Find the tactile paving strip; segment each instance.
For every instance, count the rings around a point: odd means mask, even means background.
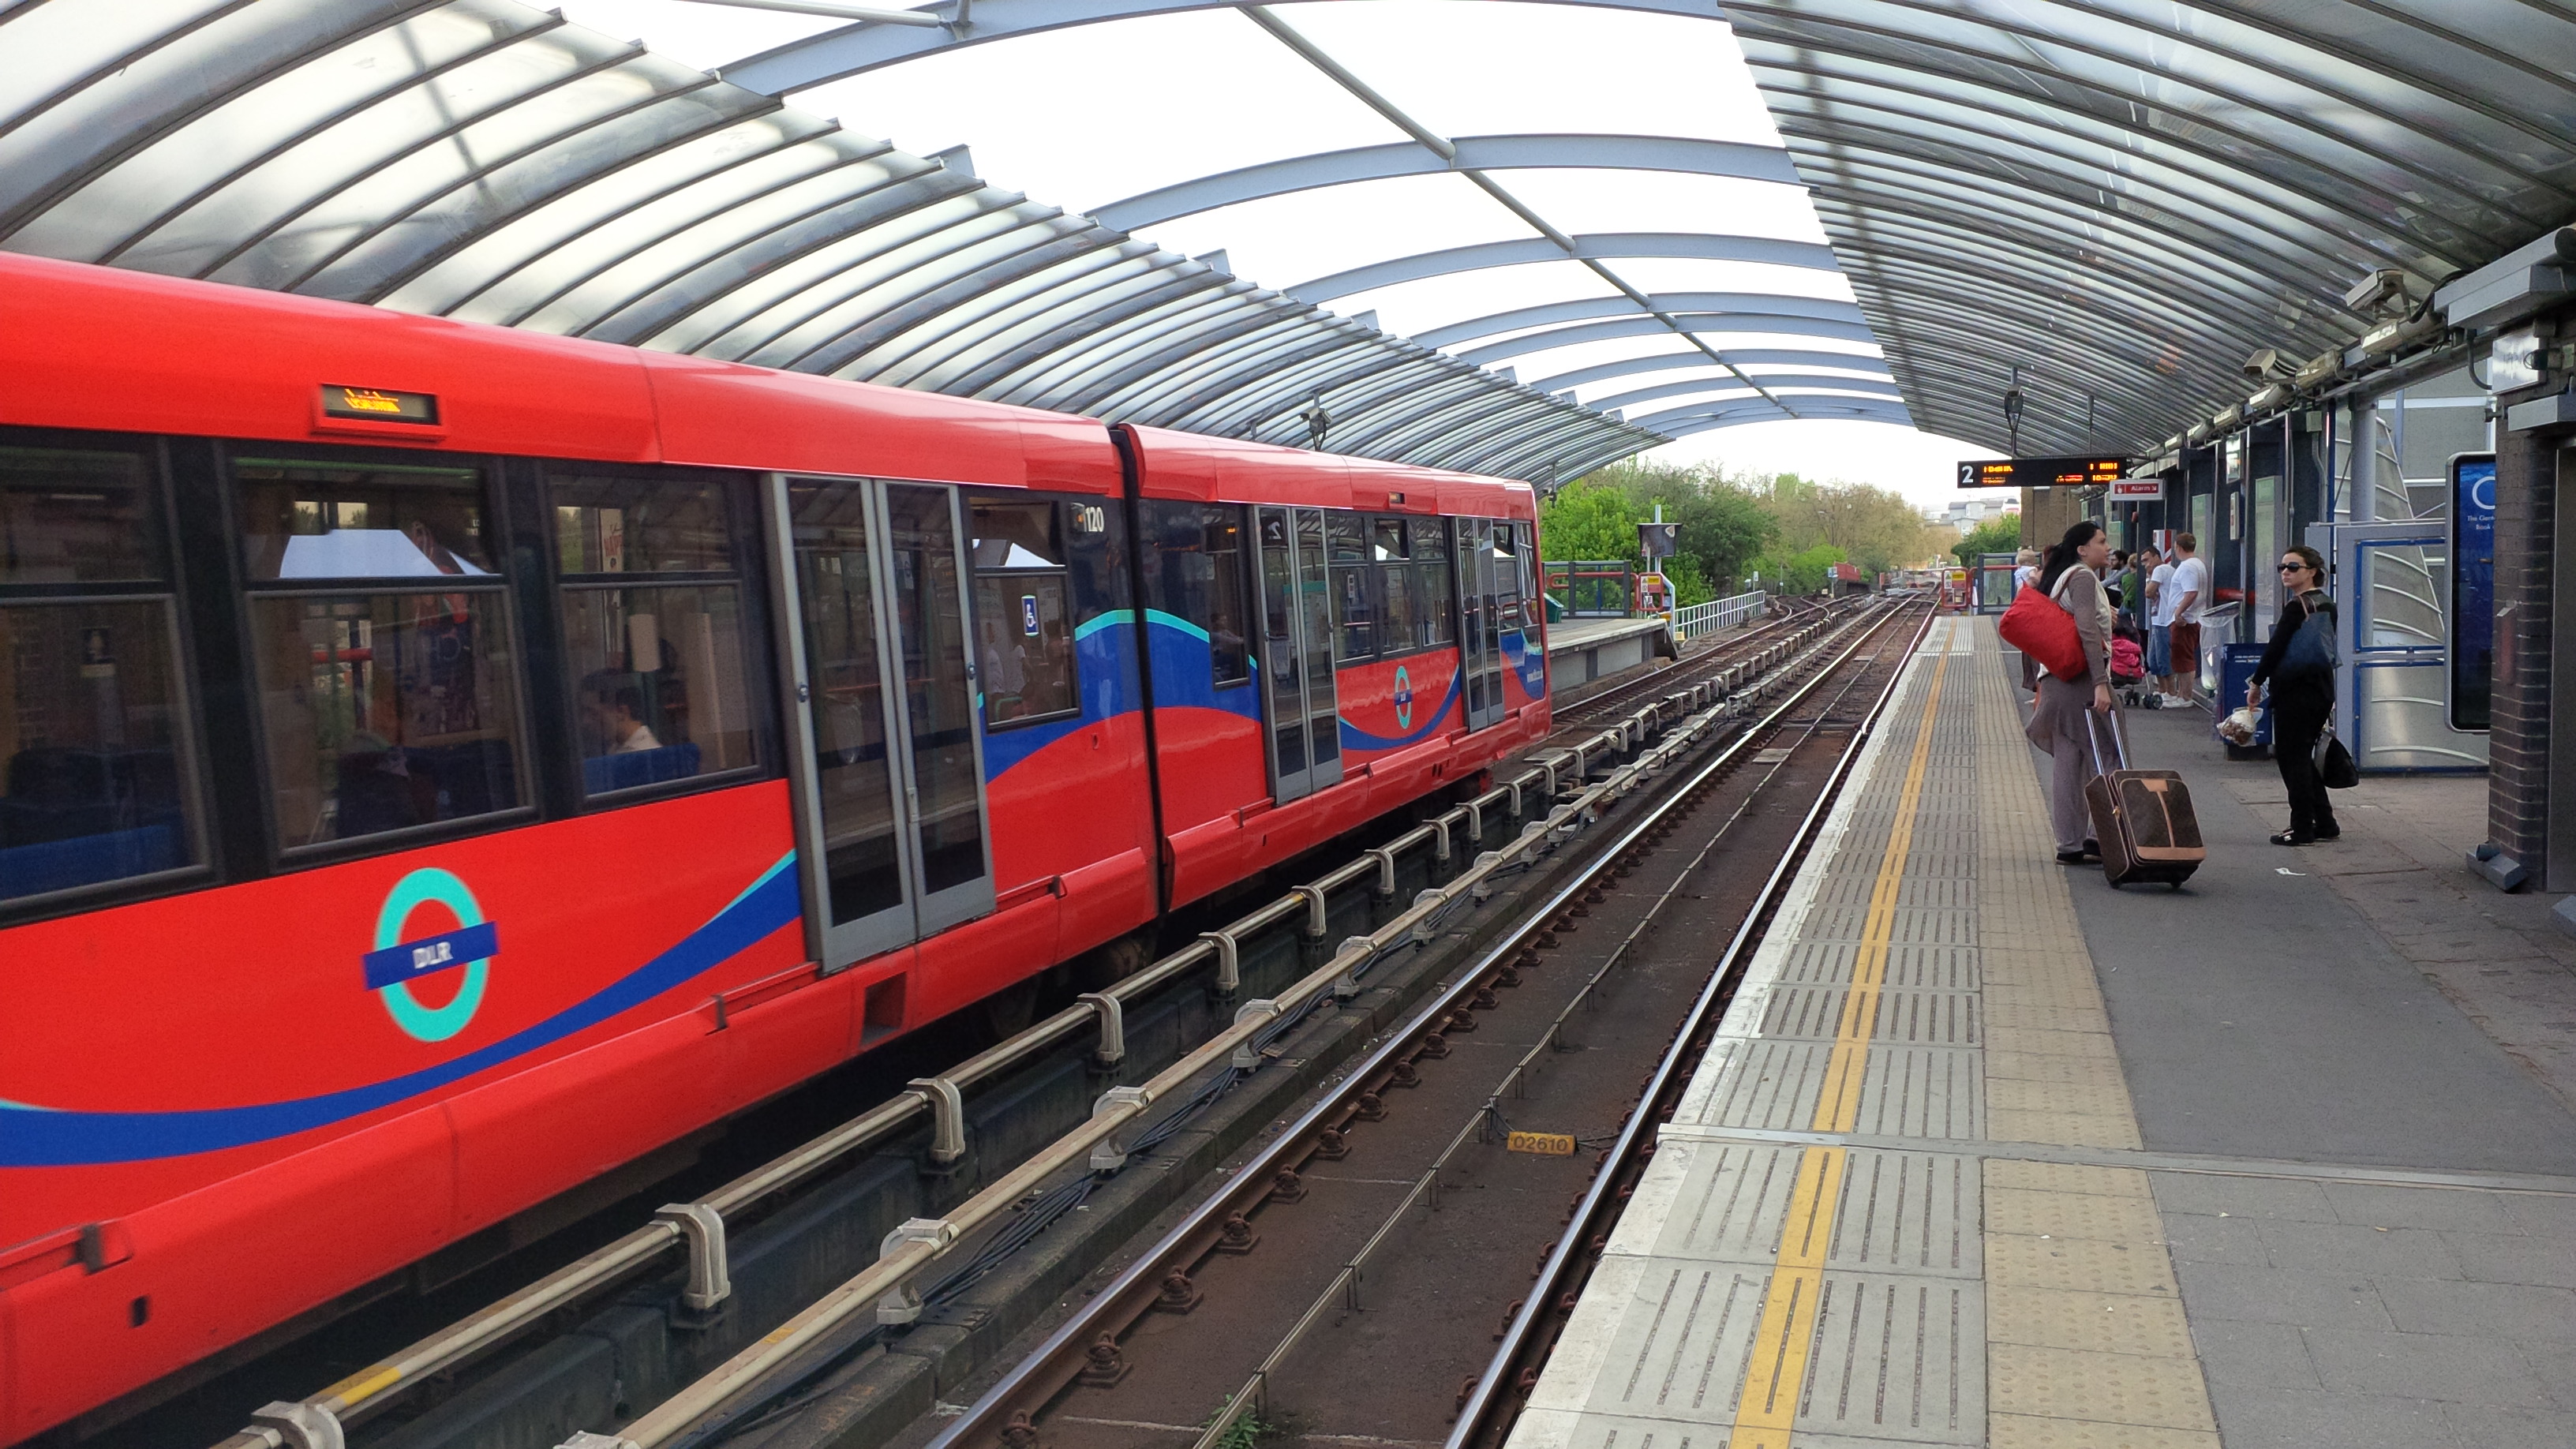
[[[2136,1129],[2065,883],[2048,868],[2045,811],[1987,625],[1942,620],[1922,654],[1952,656],[1936,686],[1930,657],[1919,659],[1849,798],[1840,807],[1687,1091],[1512,1441],[1515,1449],[1882,1449],[1895,1444],[2216,1449],[2205,1396],[2152,1203],[2129,1173],[1986,1156],[1992,1140],[2126,1144]],[[1824,1131],[1923,1143],[1922,1151],[1729,1139],[1730,1131]],[[1882,884],[1892,842],[1903,839],[1901,876]]]

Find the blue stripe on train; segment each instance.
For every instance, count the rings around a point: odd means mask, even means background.
[[[1453,676],[1448,691],[1433,716],[1419,728],[1404,736],[1393,738],[1380,737],[1356,727],[1347,720],[1339,721],[1341,747],[1347,751],[1383,751],[1416,743],[1427,738],[1440,729],[1458,703],[1461,695],[1461,680]]]
[[[1081,713],[1037,724],[986,730],[984,756],[988,782],[1062,738],[1143,706],[1134,653],[1135,610],[1110,610],[1083,623],[1075,632]],[[1154,609],[1146,613],[1158,703],[1165,707],[1215,709],[1259,721],[1258,689],[1248,687],[1215,688],[1207,632],[1185,620]]]
[[[62,1166],[157,1159],[248,1145],[331,1124],[426,1093],[521,1056],[609,1019],[721,964],[800,916],[801,897],[791,851],[720,912],[668,950],[607,988],[546,1020],[447,1062],[391,1079],[309,1098],[225,1108],[150,1112],[73,1111],[0,1100],[0,1167]]]

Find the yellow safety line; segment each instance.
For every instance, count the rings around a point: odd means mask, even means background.
[[[1794,1181],[1775,1266],[1754,1338],[1729,1449],[1787,1449],[1805,1371],[1846,1156],[1839,1146],[1805,1148]],[[1893,934],[1894,914],[1918,809],[1948,657],[1938,654],[1887,845],[1884,849],[1819,1103],[1811,1121],[1812,1130],[1848,1132],[1856,1125],[1859,1097]]]

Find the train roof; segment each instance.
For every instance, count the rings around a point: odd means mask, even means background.
[[[1122,487],[1116,449],[1099,421],[1059,413],[82,263],[0,253],[0,424],[314,442],[364,442],[453,451],[889,477],[1115,495]],[[1165,497],[1531,517],[1535,502],[1526,484],[1160,429],[1135,428],[1147,492]],[[323,402],[337,388],[433,399],[435,422],[334,415]]]

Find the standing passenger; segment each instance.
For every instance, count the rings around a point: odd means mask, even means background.
[[[2041,571],[2041,556],[2038,550],[2026,548],[2017,551],[2012,595],[2016,600],[2023,589],[2037,584]],[[2022,687],[2025,692],[2036,692],[2041,671],[2035,661],[2025,654],[2022,660]]]
[[[2091,713],[2108,714],[2114,707],[2108,656],[2113,613],[2096,573],[2108,557],[2107,536],[2096,522],[2084,521],[2071,526],[2050,552],[2042,583],[2052,598],[2073,617],[2082,646],[2086,673],[2068,681],[2044,674],[2026,737],[2053,758],[2051,812],[2059,862],[2073,865],[2098,856],[2098,842],[2092,838],[2085,787],[2094,774]]]
[[[2196,557],[2196,537],[2189,532],[2174,535],[2175,559],[2172,575],[2163,591],[2168,600],[2165,611],[2170,637],[2169,673],[2162,685],[2167,707],[2186,707],[2192,704],[2200,672],[2200,621],[2210,591],[2208,566]]]
[[[2268,837],[2274,845],[2299,846],[2339,837],[2329,795],[2315,769],[2313,753],[2335,706],[2336,681],[2332,669],[2283,674],[2283,663],[2300,625],[2313,614],[2333,615],[2333,602],[2323,589],[2323,558],[2316,550],[2303,545],[2286,548],[2277,566],[2283,600],[2276,627],[2247,689],[2247,705],[2255,706],[2267,681],[2272,684],[2273,750],[2292,812],[2289,830]]]

